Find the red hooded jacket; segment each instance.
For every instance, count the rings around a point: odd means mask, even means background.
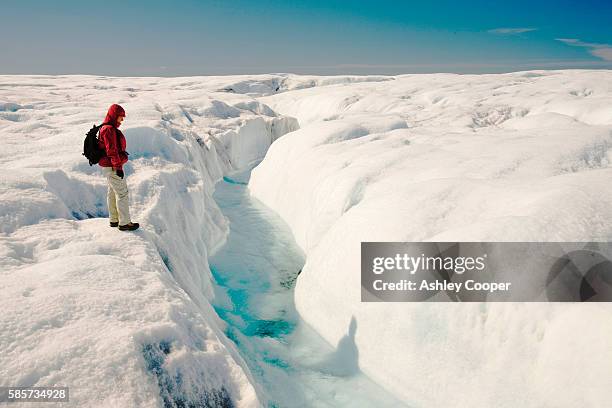
[[[122,169],[123,164],[128,161],[128,157],[125,151],[126,147],[126,140],[123,134],[118,128],[117,118],[120,116],[125,116],[125,111],[119,104],[113,104],[110,107],[105,118],[104,123],[108,124],[101,127],[98,146],[106,151],[106,156],[102,157],[98,164],[103,167],[112,167],[116,170]]]

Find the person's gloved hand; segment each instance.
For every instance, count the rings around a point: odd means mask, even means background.
[[[124,173],[122,169],[120,169],[116,170],[116,172],[117,176],[121,178],[122,180],[124,177]]]

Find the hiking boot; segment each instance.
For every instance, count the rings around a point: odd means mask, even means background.
[[[117,226],[120,231],[133,231],[139,228],[139,223],[132,223],[131,221],[131,223],[124,225]]]
[[[118,227],[118,222],[110,222],[110,227]]]

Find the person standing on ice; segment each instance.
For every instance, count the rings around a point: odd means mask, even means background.
[[[119,104],[113,104],[109,108],[102,127],[101,127],[99,139],[99,147],[105,150],[106,156],[102,157],[99,162],[108,181],[108,193],[107,198],[109,213],[110,227],[117,227],[122,231],[132,231],[139,228],[139,224],[131,222],[129,210],[129,196],[128,189],[123,170],[123,166],[128,160],[128,153],[125,151],[126,147],[126,140],[122,132],[118,129],[125,117],[125,111]]]

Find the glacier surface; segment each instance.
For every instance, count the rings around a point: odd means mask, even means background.
[[[266,404],[266,390],[227,333],[231,329],[218,314],[226,300],[209,269],[209,257],[223,248],[230,234],[229,221],[212,197],[216,182],[260,160],[248,185],[251,194],[282,217],[307,259],[296,285],[295,307],[301,318],[330,345],[340,345],[349,333],[359,356],[356,367],[408,406],[505,407],[599,407],[612,397],[612,325],[607,304],[365,304],[360,302],[359,245],[361,241],[479,240],[506,241],[610,240],[612,233],[611,145],[612,141],[612,73],[608,71],[528,71],[502,75],[303,76],[284,74],[171,78],[120,78],[89,76],[0,76],[0,309],[0,386],[71,385],[71,401],[80,406],[152,407],[183,403],[249,407]],[[127,234],[108,228],[105,178],[80,155],[84,132],[101,121],[110,103],[122,103],[128,114],[123,128],[131,158],[126,170],[134,219],[144,226],[138,233]]]
[[[451,304],[360,303],[360,241],[609,241],[612,237],[612,71],[535,71],[496,75],[466,75],[442,74],[397,76],[390,81],[330,85],[268,95],[259,99],[277,112],[298,118],[301,128],[274,142],[262,163],[254,171],[249,186],[253,195],[275,211],[288,223],[306,256],[306,263],[297,283],[295,301],[301,317],[332,344],[340,339],[353,319],[357,324],[355,340],[360,354],[359,365],[366,374],[406,402],[416,406],[491,407],[604,407],[612,396],[611,304],[493,303]]]

